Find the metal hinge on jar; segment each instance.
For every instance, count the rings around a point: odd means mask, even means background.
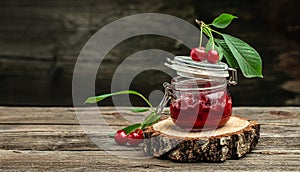
[[[226,84],[231,85],[236,85],[238,83],[237,70],[233,68],[228,68],[229,76],[228,83]]]
[[[160,114],[163,112],[164,106],[165,108],[170,99],[174,97],[174,94],[171,92],[172,88],[171,84],[170,84],[166,82],[162,84],[164,85],[163,86],[165,89],[164,97],[163,98],[159,104],[156,109],[156,113],[159,114]]]

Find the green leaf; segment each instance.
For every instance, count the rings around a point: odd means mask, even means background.
[[[204,27],[202,28],[203,30],[202,29],[203,33],[207,35],[207,36],[210,35],[210,31],[208,27]]]
[[[262,72],[262,62],[260,57],[257,51],[249,45],[243,41],[235,37],[226,34],[222,34],[223,37],[230,50],[237,62],[244,76],[248,78],[255,77],[263,77]]]
[[[219,61],[221,61],[223,57],[223,51],[222,47],[220,47],[216,45],[215,44],[215,49],[218,51],[219,55]]]
[[[238,64],[233,55],[231,52],[231,51],[224,40],[219,39],[215,39],[215,41],[219,46],[220,49],[222,49],[222,51],[226,60],[230,67],[235,68],[239,68]]]
[[[133,124],[126,127],[121,130],[123,130],[127,133],[125,134],[128,134],[134,131],[139,128],[141,128],[141,123],[135,123],[137,124]]]
[[[127,94],[131,94],[136,95],[140,97],[152,108],[152,106],[150,102],[141,94],[135,91],[131,90],[125,90],[117,92],[113,93],[105,94],[98,96],[86,98],[88,99],[84,102],[87,103],[95,103],[103,100],[111,96],[118,95]]]
[[[111,138],[114,138],[115,133],[110,133],[107,135]]]
[[[142,124],[141,123],[141,128],[143,129],[148,126],[152,125],[157,122],[159,121],[161,116],[156,114],[154,111],[153,113],[152,113],[146,117]]]
[[[145,112],[149,110],[149,108],[134,108],[129,110],[132,112],[137,113],[141,112]]]
[[[206,53],[210,50],[212,49],[212,39],[210,38],[207,43],[206,46]]]
[[[215,17],[214,21],[210,24],[217,28],[226,28],[231,22],[234,18],[239,18],[237,17],[227,13],[224,13],[222,14],[216,18]]]

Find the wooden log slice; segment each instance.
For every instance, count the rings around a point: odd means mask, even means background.
[[[258,142],[260,135],[260,126],[257,122],[237,117],[231,117],[227,123],[221,128],[214,130],[195,132],[189,132],[179,128],[175,125],[170,117],[162,117],[158,123],[148,127],[144,131],[144,151],[146,155],[153,156],[158,158],[167,159],[180,162],[197,162],[201,161],[212,162],[221,162],[227,159],[237,159],[243,156],[254,148]]]

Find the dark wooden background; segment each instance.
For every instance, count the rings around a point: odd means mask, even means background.
[[[224,1],[213,0],[209,1],[175,0],[159,1],[161,0],[143,1],[133,0],[129,1],[123,0],[88,0],[84,1],[76,0],[47,0],[39,1],[29,0],[25,1],[19,0],[0,0],[0,105],[72,106],[72,73],[77,56],[85,43],[97,30],[115,20],[129,15],[148,12],[164,13],[176,16],[193,23],[194,18],[204,18],[210,21],[216,16],[223,12],[228,12],[239,16],[239,20],[233,23],[226,32],[241,38],[255,47],[259,52],[263,60],[263,69],[264,79],[245,79],[239,75],[240,85],[230,88],[236,106],[265,106],[288,105],[300,105],[300,68],[299,33],[300,29],[299,14],[299,0],[262,0],[242,1],[238,0]],[[110,92],[110,84],[114,71],[126,57],[137,51],[150,48],[156,48],[165,50],[175,54],[188,54],[189,50],[185,47],[178,47],[175,40],[157,36],[141,36],[127,40],[116,47],[107,55],[102,67],[108,71],[104,74],[99,73],[96,92],[100,94]],[[147,96],[154,89],[161,88],[162,83],[170,80],[170,76],[152,71],[142,73],[135,78],[131,85],[132,89],[140,91]],[[133,100],[134,105],[143,105],[142,102]],[[102,105],[111,105],[111,101],[107,100]],[[141,85],[149,87],[141,89]]]

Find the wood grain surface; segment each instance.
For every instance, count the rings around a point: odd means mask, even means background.
[[[141,155],[141,149],[132,147],[124,147],[117,149],[115,144],[111,144],[112,147],[108,150],[94,143],[91,139],[91,135],[101,138],[106,137],[107,133],[132,123],[128,119],[133,119],[142,120],[145,114],[131,114],[128,107],[122,107],[117,111],[112,107],[100,107],[101,116],[105,119],[105,124],[96,123],[100,113],[94,108],[80,108],[77,110],[91,115],[91,118],[78,121],[74,108],[49,107],[0,107],[0,171],[113,171],[197,171],[199,170],[210,171],[299,171],[300,169],[300,107],[242,107],[234,108],[234,115],[258,121],[261,125],[261,137],[257,146],[251,153],[238,160],[228,160],[222,163],[175,163],[171,161],[157,159],[150,157],[144,159],[124,158],[114,155],[114,151],[119,152],[134,154],[138,157]],[[82,128],[90,128],[102,126],[103,132],[98,132],[86,134]]]
[[[255,106],[300,105],[299,82],[300,69],[299,30],[300,23],[299,16],[299,0],[283,0],[271,1],[267,0],[239,1],[226,1],[214,0],[206,1],[184,0],[157,0],[145,1],[103,0],[99,1],[93,0],[45,0],[41,1],[31,0],[0,0],[0,77],[1,81],[0,88],[0,104],[14,106],[72,106],[72,78],[75,63],[81,50],[88,40],[99,30],[103,27],[121,18],[132,15],[144,13],[162,13],[178,17],[196,26],[195,18],[209,22],[223,12],[232,13],[240,18],[233,22],[224,32],[246,41],[260,53],[264,63],[264,80],[255,79],[249,80],[239,74],[239,87],[232,87],[231,91],[236,106]],[[103,94],[111,91],[111,82],[116,70],[124,60],[133,54],[144,50],[157,49],[169,52],[175,55],[188,55],[190,51],[180,40],[174,40],[166,37],[154,35],[143,35],[124,40],[114,47],[104,58],[99,69],[96,81],[96,94]],[[132,84],[133,88],[147,97],[154,90],[162,89],[161,84],[171,79],[162,73],[154,70],[147,71],[139,74]],[[90,76],[90,65],[100,62],[88,57],[81,72],[82,76]],[[141,66],[148,61],[134,63],[128,67],[140,67],[139,73],[145,69]],[[121,32],[134,32],[133,29],[142,29],[134,26],[132,27],[122,27]],[[198,36],[191,34],[191,40],[195,42],[194,47],[198,46]],[[173,29],[180,34],[186,30],[171,27],[167,24],[169,30]],[[94,51],[89,51],[91,57],[98,57]],[[158,29],[166,26],[157,27],[151,18],[147,23],[153,23]],[[101,105],[113,105],[110,101]],[[146,105],[139,102],[134,102],[135,105]],[[163,55],[161,65],[166,61]]]

